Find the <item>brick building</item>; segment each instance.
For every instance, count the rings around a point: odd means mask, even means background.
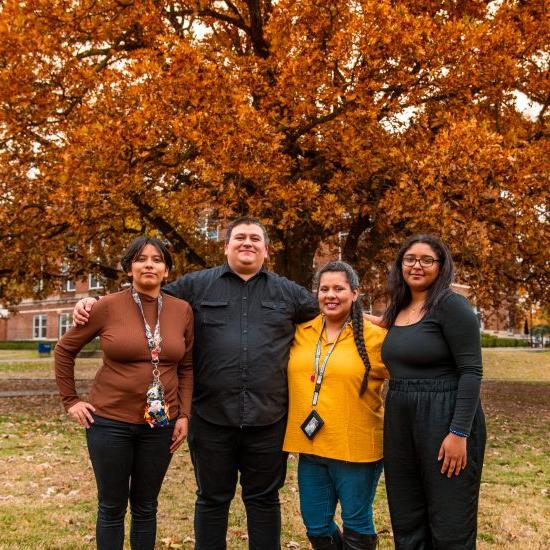
[[[0,308],[0,341],[26,340],[45,341],[56,341],[72,324],[72,315],[73,307],[79,299],[103,292],[103,285],[97,277],[90,275],[87,279],[75,281],[66,281],[58,294],[50,295],[45,300],[24,299],[10,311]],[[523,316],[517,314],[513,315],[508,304],[502,304],[499,310],[480,311],[481,328],[490,332],[523,335]],[[314,268],[317,269],[329,261],[341,257],[340,247],[334,244],[331,246],[321,245],[314,259]],[[384,309],[383,300],[375,300],[364,306],[375,315],[381,315]],[[213,229],[205,224],[204,231],[210,239],[220,240],[220,226],[218,225]],[[469,298],[469,286],[456,284],[452,289]]]
[[[72,324],[72,315],[73,307],[79,299],[102,292],[103,284],[96,276],[90,275],[85,280],[66,281],[58,294],[53,294],[42,300],[38,300],[30,298],[24,299],[8,313],[7,310],[0,310],[0,340],[18,340],[55,341],[66,332]]]

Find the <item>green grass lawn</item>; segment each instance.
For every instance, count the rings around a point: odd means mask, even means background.
[[[493,349],[489,348],[483,350],[484,375],[485,380],[498,380],[536,382],[550,381],[550,350],[546,351],[515,349]],[[0,379],[13,378],[54,378],[53,358],[38,358],[37,352],[26,350],[0,350]],[[92,378],[100,364],[101,360],[96,358],[78,358],[76,364],[76,378]]]
[[[483,349],[483,355],[484,377],[487,380],[499,380],[533,382],[541,382],[545,381],[550,382],[550,350],[528,350],[518,349],[511,351],[508,349]]]
[[[550,352],[486,350],[484,356],[486,381],[482,392],[488,427],[488,442],[480,502],[478,549],[544,549],[550,539],[550,466],[547,429],[550,424]],[[94,548],[95,484],[84,441],[83,430],[67,419],[56,397],[35,396],[26,398],[0,398],[0,523],[3,527],[0,542],[0,549],[67,549]],[[187,448],[182,448],[176,455],[168,472],[160,498],[158,548],[192,548],[193,533],[192,522],[195,485]],[[299,514],[295,459],[290,457],[286,486],[281,493],[283,516],[283,548],[309,548]],[[24,356],[17,357],[28,361],[16,362],[0,353],[0,389],[5,388],[9,378],[50,378],[54,375],[51,361],[36,361]],[[236,498],[230,513],[228,549],[246,549],[246,524],[242,504]],[[376,498],[375,515],[383,549],[392,548],[391,530],[382,480]],[[79,359],[76,374],[78,378],[92,378],[99,360]]]

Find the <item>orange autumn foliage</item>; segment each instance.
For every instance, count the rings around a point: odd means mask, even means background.
[[[45,294],[59,284],[61,276],[77,277],[92,270],[114,280],[120,250],[135,234],[149,231],[170,241],[180,273],[220,262],[219,245],[200,232],[205,217],[222,221],[245,213],[264,220],[273,238],[272,267],[280,273],[308,285],[314,256],[322,242],[340,244],[343,257],[360,268],[367,292],[379,287],[397,245],[414,231],[435,231],[449,244],[457,261],[460,281],[471,285],[480,303],[497,301],[521,287],[535,300],[548,303],[550,237],[548,227],[549,182],[550,28],[548,2],[534,1],[264,0],[34,0],[30,2],[0,1],[0,231],[3,247],[0,263],[1,298],[11,302],[33,291],[41,278]],[[532,103],[527,113],[518,108],[517,95]]]

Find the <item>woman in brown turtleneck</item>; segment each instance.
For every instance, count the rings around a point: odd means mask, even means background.
[[[57,384],[67,413],[86,429],[87,442],[98,488],[98,514],[96,528],[96,541],[99,550],[124,548],[124,518],[129,498],[132,517],[130,536],[132,549],[152,550],[155,544],[157,497],[172,455],[185,439],[190,411],[193,381],[192,376],[193,316],[189,303],[160,292],[160,288],[172,265],[172,259],[164,244],[155,238],[139,237],[130,244],[121,260],[121,265],[132,281],[131,288],[106,296],[94,307],[88,325],[74,327],[62,337],[55,349],[55,367]],[[74,377],[74,360],[82,346],[99,335],[104,358],[93,383],[88,401],[82,400],[76,392]],[[160,383],[164,392],[164,401],[149,401],[148,415],[144,415],[147,403],[147,394],[153,381],[153,368],[157,354]]]

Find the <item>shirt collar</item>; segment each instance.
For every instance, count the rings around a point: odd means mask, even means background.
[[[321,333],[323,325],[323,316],[324,315],[320,314],[310,321],[303,324],[304,328],[311,329],[319,336]],[[342,338],[346,337],[352,330],[351,322],[348,322],[342,334]]]
[[[220,277],[226,276],[228,274],[234,275],[235,276],[242,280],[242,278],[232,270],[227,262],[225,262],[222,267],[220,274]],[[260,275],[267,276],[268,271],[263,264],[261,268],[251,279]]]

